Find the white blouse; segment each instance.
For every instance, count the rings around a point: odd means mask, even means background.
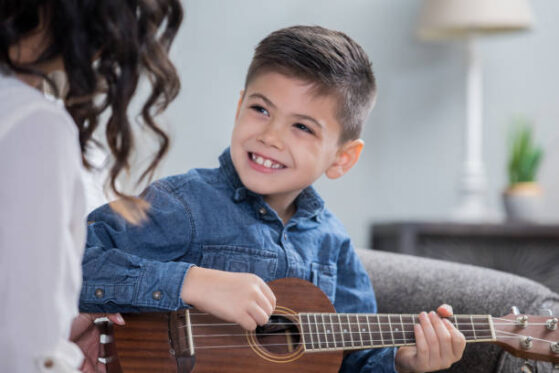
[[[61,105],[48,100],[38,91],[11,77],[0,74],[0,328],[0,372],[73,372],[80,368],[83,358],[80,349],[68,340],[72,320],[78,314],[78,301],[81,284],[81,262],[85,240],[85,200],[82,177],[82,168],[77,129],[72,119]]]

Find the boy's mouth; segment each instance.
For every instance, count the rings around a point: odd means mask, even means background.
[[[260,155],[255,153],[249,152],[249,156],[250,160],[257,164],[267,168],[274,169],[279,169],[286,168],[286,166],[272,159],[266,158]]]

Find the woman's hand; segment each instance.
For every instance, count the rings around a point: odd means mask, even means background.
[[[100,332],[94,322],[97,318],[106,317],[114,323],[120,325],[124,325],[125,323],[123,317],[118,313],[114,314],[96,313],[80,313],[73,321],[71,328],[70,340],[79,346],[84,356],[84,361],[80,370],[87,373],[106,372],[105,364],[98,362],[100,350]]]
[[[399,348],[396,357],[396,367],[398,372],[403,373],[414,372],[412,373],[433,371],[448,368],[455,362],[461,359],[466,344],[465,337],[445,318],[452,316],[452,308],[447,305],[442,305],[437,309],[437,313],[432,311],[428,314],[423,311],[419,316],[419,323],[414,326],[416,346],[408,346]]]
[[[207,312],[223,320],[237,323],[247,330],[254,330],[257,325],[265,325],[276,306],[276,298],[269,286],[258,276],[248,273],[236,273],[197,267],[193,267],[187,272],[181,292],[181,297],[185,303],[191,304],[201,311]]]

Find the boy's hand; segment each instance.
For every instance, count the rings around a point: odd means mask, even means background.
[[[455,362],[461,359],[466,344],[465,337],[448,320],[440,318],[452,316],[452,308],[447,305],[442,305],[437,310],[438,314],[432,311],[428,314],[423,311],[419,316],[419,320],[420,324],[414,326],[416,346],[408,346],[399,348],[396,357],[396,368],[399,373],[417,372],[428,372],[448,368]]]
[[[276,299],[271,289],[260,277],[249,273],[235,273],[197,267],[193,267],[187,272],[181,292],[181,297],[185,303],[191,304],[198,309],[209,313],[223,320],[237,323],[247,330],[254,330],[257,325],[265,325],[276,306]]]

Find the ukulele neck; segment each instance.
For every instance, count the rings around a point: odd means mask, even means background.
[[[402,314],[361,314],[327,313],[299,313],[300,324],[302,328],[303,340],[306,351],[321,351],[346,350],[415,345],[414,325],[419,323],[418,315]],[[491,315],[456,315],[447,319],[465,336],[467,342],[490,342],[496,340],[495,332]]]

